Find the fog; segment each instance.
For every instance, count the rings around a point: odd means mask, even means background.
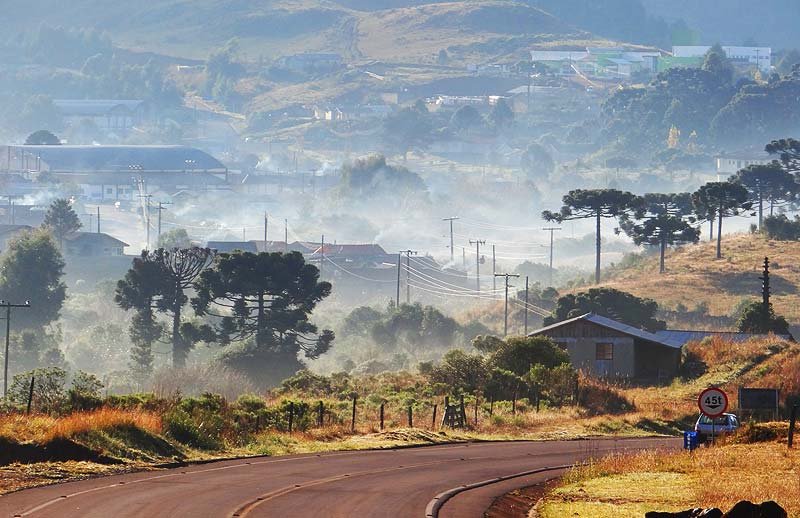
[[[132,314],[114,303],[115,286],[143,249],[192,245],[231,251],[284,252],[296,247],[333,287],[312,313],[311,321],[337,335],[329,352],[301,361],[319,372],[412,369],[454,347],[469,349],[474,335],[503,332],[506,279],[510,282],[511,333],[535,329],[556,302],[539,296],[550,286],[562,293],[594,284],[596,220],[559,212],[569,191],[611,189],[634,193],[692,193],[708,182],[725,181],[743,167],[777,160],[762,150],[773,139],[796,136],[799,124],[800,56],[792,31],[744,27],[721,32],[726,23],[709,19],[729,14],[686,8],[686,19],[676,19],[656,0],[609,1],[606,16],[571,16],[559,2],[459,2],[452,4],[396,0],[378,3],[348,1],[291,3],[153,2],[146,10],[120,2],[63,4],[36,0],[6,6],[0,48],[0,145],[0,199],[5,237],[20,230],[9,225],[40,226],[51,201],[66,197],[88,233],[103,232],[125,244],[91,251],[64,250],[67,297],[57,319],[31,331],[34,355],[12,364],[12,375],[46,365],[64,365],[102,375],[111,391],[144,390],[169,378],[171,348],[165,335],[153,348],[155,374],[132,376],[130,331]],[[600,221],[603,269],[658,251],[635,245],[615,214]],[[433,307],[449,327],[434,339],[408,334],[434,313],[411,312],[392,340],[379,334],[404,302]],[[187,359],[192,368],[210,368],[231,345],[196,340]],[[724,221],[724,234],[747,232],[757,220],[750,206]],[[219,324],[211,317],[192,313],[188,301],[182,317],[189,324]],[[682,214],[708,240],[708,217]],[[365,305],[377,312],[358,324],[352,311]],[[795,206],[781,203],[773,212],[793,214]],[[580,13],[592,2],[569,2]],[[73,149],[61,154],[46,150],[51,146]],[[526,276],[531,300],[523,303]],[[561,216],[544,220],[544,210]],[[271,378],[253,386],[276,384]]]

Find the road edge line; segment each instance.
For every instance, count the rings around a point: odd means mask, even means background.
[[[581,463],[578,464],[572,464],[540,468],[494,478],[449,489],[436,495],[426,506],[425,515],[426,518],[438,518],[439,512],[442,506],[452,498],[460,493],[512,479],[544,472],[568,469]]]

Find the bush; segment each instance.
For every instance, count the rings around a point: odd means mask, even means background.
[[[763,219],[763,231],[769,238],[777,240],[796,240],[800,239],[800,216],[795,216],[793,220],[788,219],[787,215],[781,214],[776,216],[768,216]]]
[[[39,369],[15,375],[9,387],[9,398],[12,403],[22,406],[27,405],[29,395],[31,378],[35,377],[32,406],[36,410],[45,413],[57,413],[64,410],[66,399],[65,386],[68,373],[64,369],[57,367],[49,368]]]
[[[164,422],[166,433],[175,440],[183,444],[193,447],[206,450],[211,450],[218,449],[221,445],[219,438],[210,434],[195,422],[191,415],[180,408],[176,408],[166,416]]]
[[[70,409],[80,411],[93,410],[102,406],[103,402],[100,393],[104,385],[96,376],[79,370],[72,380],[72,386],[68,392],[69,405]]]

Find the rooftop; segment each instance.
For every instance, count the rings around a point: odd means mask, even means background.
[[[110,146],[71,145],[37,146],[20,145],[10,147],[12,152],[21,151],[40,158],[53,171],[99,172],[134,171],[225,171],[225,166],[212,156],[198,149],[184,146]]]

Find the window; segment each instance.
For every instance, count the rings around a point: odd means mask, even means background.
[[[596,360],[613,360],[613,344],[609,343],[596,343]]]
[[[109,187],[107,188],[106,189],[106,194],[113,194],[113,188]]]

